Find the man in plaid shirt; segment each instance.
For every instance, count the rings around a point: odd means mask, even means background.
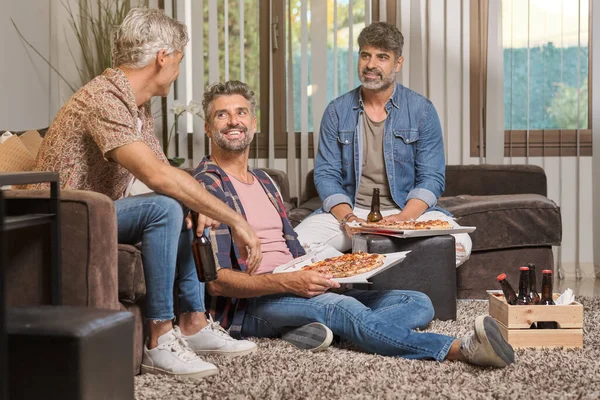
[[[250,267],[235,244],[228,226],[222,224],[210,232],[218,273],[217,279],[207,283],[206,309],[225,328],[229,328],[232,336],[280,337],[302,349],[317,351],[326,349],[332,341],[333,333],[369,352],[415,359],[459,360],[479,365],[503,367],[514,361],[512,347],[503,339],[499,329],[490,316],[477,317],[474,334],[461,339],[433,333],[419,333],[412,329],[425,327],[433,317],[434,311],[428,296],[418,292],[394,290],[382,291],[346,290],[343,294],[331,292],[341,286],[331,276],[312,271],[271,274],[277,266],[290,262],[304,252],[290,223],[276,186],[264,171],[248,169],[249,146],[256,130],[255,103],[254,93],[242,82],[229,81],[210,86],[205,93],[203,104],[207,134],[211,139],[211,155],[202,160],[195,172],[195,177],[212,194],[244,216],[261,241],[262,261],[258,267]]]

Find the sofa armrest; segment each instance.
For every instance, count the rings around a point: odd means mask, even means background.
[[[446,188],[443,194],[444,197],[463,195],[481,196],[486,195],[500,195],[529,193],[547,196],[547,182],[545,172],[541,167],[533,165],[483,165],[447,165],[446,170]]]
[[[118,292],[117,229],[115,210],[113,201],[106,196],[95,192],[75,190],[62,190],[60,194],[61,198],[61,256],[63,304],[99,308],[119,310]],[[13,303],[30,305],[46,301],[50,285],[47,271],[40,271],[39,265],[44,259],[43,242],[49,243],[49,230],[36,228],[32,229],[27,228],[11,234],[10,244],[13,248],[9,252],[9,265],[20,265],[8,274],[14,283],[13,287],[9,286],[9,299],[14,299]],[[48,198],[48,190],[11,190],[6,192],[7,201],[23,203],[29,198]],[[28,253],[27,248],[38,253],[35,257]],[[19,299],[19,290],[26,295]],[[35,277],[27,276],[32,272]]]

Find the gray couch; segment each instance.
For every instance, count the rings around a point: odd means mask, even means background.
[[[537,264],[538,282],[541,282],[541,270],[553,267],[552,246],[560,246],[562,235],[560,207],[546,197],[547,191],[546,175],[541,167],[530,165],[466,165],[462,166],[446,166],[446,190],[437,203],[453,214],[460,225],[478,227],[472,234],[473,250],[470,259],[458,268],[456,280],[458,298],[486,298],[486,289],[497,289],[496,276],[503,272],[507,273],[511,283],[518,288],[518,266],[531,262]],[[312,171],[307,178],[307,194],[299,206],[290,212],[289,217],[295,227],[307,216],[322,205],[315,188]],[[376,249],[381,252],[397,251],[402,245],[402,241],[385,238],[369,237],[371,243],[364,248],[370,250]],[[402,283],[403,275],[389,276],[377,276],[381,282],[372,286],[389,288],[398,286]],[[411,263],[408,259],[403,263]]]

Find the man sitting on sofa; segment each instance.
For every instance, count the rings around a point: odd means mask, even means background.
[[[385,221],[391,221],[443,219],[456,226],[454,220],[435,204],[445,188],[445,162],[442,129],[434,106],[428,99],[395,82],[403,63],[402,50],[404,38],[394,25],[376,21],[362,30],[358,38],[359,51],[358,75],[362,85],[332,101],[325,111],[321,122],[318,151],[315,163],[314,182],[323,203],[321,212],[304,219],[296,228],[300,242],[309,248],[313,243],[327,243],[342,252],[351,249],[351,241],[344,228],[347,222],[366,220],[370,207],[373,189],[380,188],[381,212]],[[454,235],[456,240],[456,266],[464,263],[469,257],[472,245],[468,233]]]
[[[142,372],[170,374],[196,378],[216,374],[216,366],[202,360],[197,354],[241,355],[256,350],[253,342],[233,340],[216,324],[206,319],[203,297],[204,287],[198,280],[191,249],[191,221],[185,221],[182,205],[228,224],[232,229],[234,241],[243,250],[249,249],[248,265],[258,266],[261,258],[260,241],[245,220],[211,195],[188,174],[169,165],[154,134],[154,122],[148,102],[154,96],[166,96],[178,74],[184,48],[188,40],[186,27],[157,9],[132,9],[115,32],[113,44],[113,63],[117,68],[109,68],[74,94],[61,109],[49,129],[39,151],[36,166],[37,171],[59,171],[61,188],[88,190],[105,194],[115,201],[119,243],[135,244],[141,242],[146,288],[146,319],[149,323],[142,364]],[[133,175],[157,193],[138,196],[124,197]],[[179,326],[173,327],[173,288],[176,275],[179,289]],[[218,224],[209,218],[207,225]]]
[[[348,290],[340,294],[331,292],[341,286],[329,276],[312,271],[271,274],[277,266],[288,262],[304,253],[287,217],[283,202],[273,181],[261,170],[248,168],[249,147],[256,131],[255,102],[254,94],[243,82],[229,81],[212,85],[205,91],[203,103],[206,133],[211,139],[211,154],[202,160],[194,175],[209,191],[247,219],[261,240],[262,261],[259,266],[249,265],[233,240],[229,227],[223,224],[210,232],[218,271],[218,279],[207,283],[209,311],[234,336],[281,337],[300,348],[316,351],[328,348],[334,334],[352,342],[366,351],[389,356],[398,356],[415,359],[459,360],[479,365],[503,367],[515,361],[513,349],[503,338],[495,321],[489,315],[476,318],[474,335],[460,339],[433,333],[417,333],[413,329],[426,326],[435,315],[428,296],[418,292],[393,290],[389,291]]]

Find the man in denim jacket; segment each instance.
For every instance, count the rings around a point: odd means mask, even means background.
[[[314,177],[316,188],[323,201],[322,212],[312,215],[295,228],[303,246],[325,242],[342,252],[351,248],[351,240],[343,231],[346,222],[365,221],[370,209],[373,188],[380,188],[381,212],[385,221],[444,219],[457,226],[449,213],[436,205],[445,187],[445,162],[442,130],[436,110],[430,100],[396,82],[396,76],[403,64],[402,50],[404,38],[395,26],[378,21],[365,28],[358,37],[359,50],[358,73],[362,85],[331,102],[325,111],[321,125]],[[458,266],[468,259],[472,245],[469,234],[456,234],[456,262]]]

